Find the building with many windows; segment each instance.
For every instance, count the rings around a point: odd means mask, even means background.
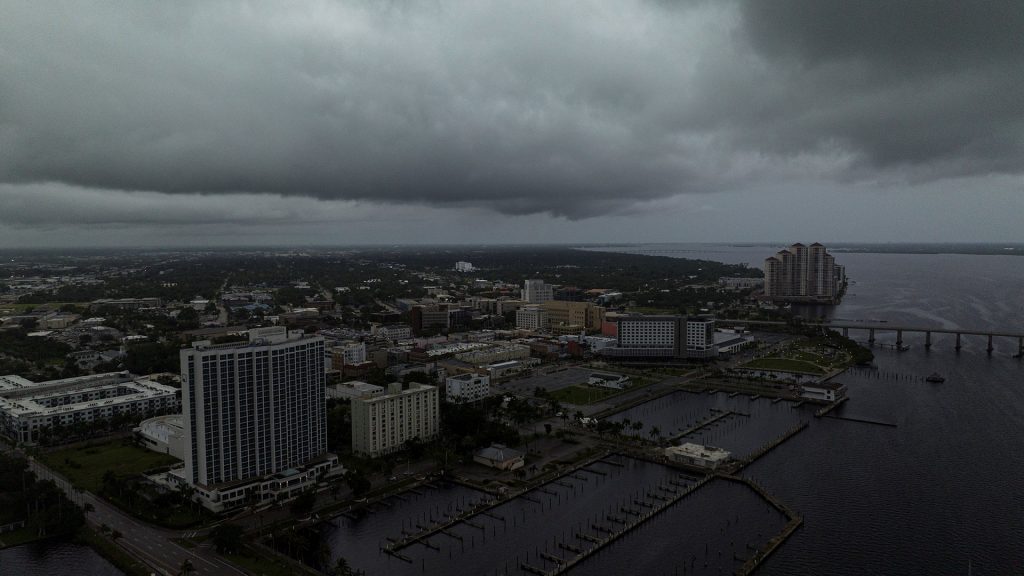
[[[807,246],[797,243],[765,259],[765,277],[764,296],[772,301],[836,303],[845,284],[845,269],[836,266],[833,258],[822,244],[817,243]]]
[[[556,333],[563,334],[578,334],[582,331],[589,333],[596,332],[600,330],[605,317],[605,309],[588,302],[578,302],[555,300],[543,302],[542,306],[547,314],[549,327]]]
[[[147,377],[134,377],[127,372],[114,372],[41,382],[36,383],[18,376],[0,376],[0,433],[16,442],[31,443],[37,442],[43,434],[60,434],[63,429],[119,417],[130,417],[139,421],[157,414],[176,411],[180,407],[177,389],[154,381]]]
[[[717,356],[717,347],[714,342],[714,319],[708,316],[687,318],[677,315],[651,315],[629,314],[616,317],[616,341],[614,346],[603,347],[598,353],[609,358],[631,359],[666,360],[682,358],[712,358]]]
[[[527,306],[516,310],[516,327],[520,329],[538,331],[546,329],[548,324],[548,316],[546,310],[540,306]]]
[[[353,453],[361,456],[376,457],[402,449],[411,441],[425,442],[436,437],[439,431],[438,390],[436,386],[414,383],[405,385],[396,382],[389,385],[385,394],[351,399],[351,410]]]
[[[709,316],[688,317],[685,324],[686,332],[686,356],[690,358],[712,358],[718,355],[718,350],[715,339],[715,319]]]
[[[181,351],[182,397],[185,437],[184,447],[185,465],[179,476],[195,488],[201,502],[209,508],[218,511],[246,503],[292,496],[315,485],[318,478],[335,470],[337,458],[327,452],[324,373],[324,341],[322,337],[305,335],[303,331],[274,327],[248,330],[248,342],[217,344],[202,340]]]
[[[488,396],[490,392],[489,384],[490,380],[489,376],[471,373],[465,373],[455,376],[451,376],[446,379],[446,401],[454,403],[466,403],[478,401]]]
[[[540,304],[554,299],[553,290],[553,286],[546,284],[542,279],[528,279],[524,281],[524,287],[522,291],[522,300],[531,304]]]

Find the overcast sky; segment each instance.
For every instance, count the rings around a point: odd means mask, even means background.
[[[0,246],[307,244],[484,242],[769,241],[1020,241],[1024,234],[1024,2],[791,0],[353,1],[0,1]]]

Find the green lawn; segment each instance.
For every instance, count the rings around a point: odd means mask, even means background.
[[[172,465],[181,461],[173,457],[128,444],[122,438],[103,443],[60,450],[43,454],[39,458],[44,463],[66,477],[75,485],[91,492],[98,493],[102,487],[102,479],[106,470],[112,470],[116,476],[123,478],[136,476],[150,469]]]
[[[617,389],[593,387],[582,385],[573,385],[549,393],[550,397],[560,403],[579,404],[588,404],[596,402],[613,395],[623,392]]]
[[[793,372],[798,372],[814,374],[823,374],[824,371],[812,363],[801,360],[782,358],[762,358],[753,360],[742,365],[741,368]]]
[[[0,534],[0,549],[16,546],[41,539],[38,533],[38,527],[34,525],[27,525],[29,526],[12,531]]]

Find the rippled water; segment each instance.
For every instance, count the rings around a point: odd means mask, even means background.
[[[120,576],[124,574],[89,547],[60,540],[49,540],[0,550],[0,575],[7,576],[83,576]]]
[[[877,371],[856,370],[843,376],[851,398],[837,414],[894,423],[896,428],[823,418],[744,471],[806,517],[804,526],[768,560],[759,573],[783,576],[797,574],[967,574],[969,564],[975,575],[1024,574],[1024,363],[1014,358],[1016,340],[996,339],[994,355],[986,355],[984,337],[964,337],[961,353],[953,351],[953,336],[933,335],[933,349],[925,351],[922,334],[903,337],[912,350],[903,353],[876,348]],[[869,254],[836,254],[853,281],[845,300],[826,314],[843,319],[880,319],[920,326],[1024,331],[1024,258],[1007,256]],[[679,255],[756,264],[772,249],[715,247],[705,254],[696,249]],[[938,371],[947,378],[941,385],[924,382],[922,376]],[[878,333],[879,344],[894,341],[894,333]]]

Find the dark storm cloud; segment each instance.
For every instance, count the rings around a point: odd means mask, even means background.
[[[994,172],[1019,173],[1021,166],[1021,3],[810,2],[569,2],[303,3],[300,11],[287,4],[220,1],[159,3],[6,3],[0,27],[0,180],[16,186],[59,181],[70,199],[80,188],[190,194],[246,193],[445,206],[480,206],[510,214],[549,213],[573,217],[629,212],[671,195],[732,189],[802,178],[909,178],[920,180]],[[178,220],[197,210],[173,211]]]
[[[775,81],[784,84],[776,97],[754,99],[764,107],[764,121],[752,123],[751,137],[761,141],[776,140],[778,148],[806,149],[816,143],[828,143],[853,151],[867,168],[905,168],[909,177],[924,178],[1004,172],[1019,173],[1024,165],[1024,25],[1024,4],[1018,0],[965,2],[953,0],[915,0],[884,2],[853,2],[838,0],[784,0],[777,2],[745,1],[742,7],[744,29],[754,50],[769,62]]]

